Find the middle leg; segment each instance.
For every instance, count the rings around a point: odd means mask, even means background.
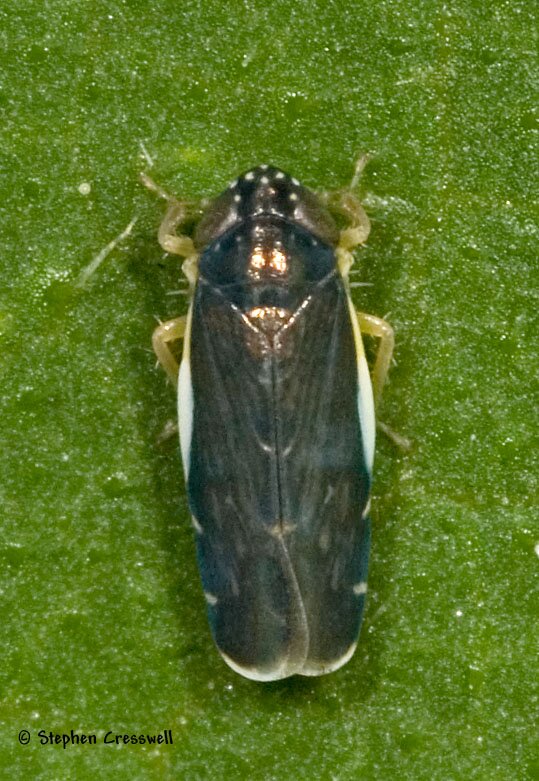
[[[182,339],[185,335],[187,320],[187,316],[183,316],[161,323],[154,331],[152,337],[152,345],[158,361],[172,381],[177,388],[178,380],[179,365],[175,355],[171,349],[170,344],[175,341]]]

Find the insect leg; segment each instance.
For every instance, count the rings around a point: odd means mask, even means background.
[[[392,357],[394,346],[394,332],[391,326],[384,320],[373,315],[357,312],[358,320],[361,332],[379,339],[379,343],[374,366],[372,372],[373,394],[376,407],[380,399],[383,387],[387,377]]]
[[[344,250],[351,251],[360,245],[366,242],[370,232],[370,221],[358,198],[352,191],[346,190],[333,194],[332,199],[329,204],[330,208],[346,217],[350,222],[349,226],[340,231],[339,247]]]
[[[198,210],[194,203],[185,201],[180,201],[168,193],[145,174],[141,172],[140,177],[143,184],[168,202],[168,209],[158,231],[158,240],[161,246],[166,252],[179,255],[187,258],[196,254],[192,239],[188,235],[176,234],[176,229]]]
[[[184,337],[186,329],[187,317],[183,316],[161,323],[154,331],[152,337],[152,345],[159,362],[166,372],[176,388],[178,381],[178,377],[179,365],[175,355],[170,347],[171,343]]]
[[[370,233],[370,221],[355,191],[359,178],[369,159],[369,155],[364,155],[357,160],[353,178],[348,188],[320,195],[321,199],[331,211],[343,217],[348,221],[349,225],[340,232],[339,249],[350,252],[358,246],[365,243]]]
[[[379,403],[383,387],[387,377],[394,349],[394,333],[392,328],[385,320],[369,314],[356,312],[361,333],[380,339],[374,365],[371,375],[373,390],[373,395],[375,406]],[[386,424],[377,419],[376,426],[403,451],[408,451],[412,448],[410,440],[394,431]]]

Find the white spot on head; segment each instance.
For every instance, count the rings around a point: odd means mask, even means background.
[[[252,181],[254,178],[254,173],[253,171],[249,171],[249,172],[245,174],[244,179],[247,181]]]
[[[367,582],[363,581],[355,584],[354,583],[353,589],[353,593],[357,596],[363,595],[367,593]]]
[[[293,192],[289,194],[289,200],[294,202],[298,201],[298,194]]]
[[[241,202],[242,199],[240,194],[235,194],[234,197],[234,201],[237,203]]]
[[[318,245],[318,240],[313,237],[311,237],[311,245],[314,247]]]
[[[237,178],[236,180],[232,181],[229,186],[229,189],[235,189],[237,186],[238,182]]]
[[[298,186],[300,185],[300,182],[295,178],[291,178],[291,181],[293,185]]]
[[[275,175],[275,179],[280,180],[284,179],[285,177],[285,176],[284,172],[280,171],[278,171]]]
[[[218,601],[217,597],[213,594],[209,592],[204,592],[204,595],[207,602],[210,606],[215,606],[218,602]]]
[[[371,507],[371,499],[369,498],[361,517],[362,520],[366,518],[369,515]]]
[[[266,164],[262,164],[259,166],[262,171],[263,171],[267,170],[269,166]]]
[[[260,179],[260,183],[265,185],[269,183],[269,178],[266,176],[262,176]]]
[[[203,529],[202,527],[195,516],[191,516],[191,520],[193,527],[197,533],[197,534],[201,534],[203,533]]]

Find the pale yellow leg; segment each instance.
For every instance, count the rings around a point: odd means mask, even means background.
[[[185,315],[160,324],[154,331],[152,337],[152,346],[159,362],[166,372],[172,381],[177,388],[178,380],[179,365],[174,354],[170,348],[170,343],[177,341],[183,338],[185,334],[187,318]]]
[[[186,258],[196,254],[193,242],[191,238],[185,235],[175,233],[176,228],[183,222],[185,222],[187,215],[185,204],[176,201],[172,201],[158,230],[158,240],[162,248],[169,253],[178,255]]]
[[[349,187],[343,190],[332,193],[323,194],[322,199],[329,209],[337,212],[348,220],[350,224],[340,232],[340,239],[336,249],[340,271],[346,283],[350,268],[353,262],[353,249],[366,241],[370,231],[370,221],[354,191],[357,187],[359,179],[369,159],[369,155],[363,155],[356,163],[354,174]],[[394,348],[394,332],[390,325],[382,319],[365,313],[357,312],[360,331],[380,340],[372,375],[373,393],[375,405],[379,402],[383,386],[386,380]]]
[[[346,218],[350,224],[340,232],[340,238],[336,250],[340,272],[347,284],[349,272],[353,262],[353,250],[358,246],[365,243],[370,233],[370,221],[358,197],[355,193],[361,174],[369,160],[369,155],[364,155],[358,159],[350,185],[347,189],[331,193],[322,194],[321,198],[330,210]],[[384,320],[373,315],[357,312],[359,325],[361,332],[378,339],[379,343],[374,366],[371,374],[375,407],[379,403],[391,362],[394,348],[394,332],[390,325]],[[395,433],[383,423],[377,420],[377,426],[400,447],[406,451],[411,446],[407,439]]]
[[[145,174],[141,172],[140,177],[144,185],[168,202],[168,209],[158,231],[158,239],[161,246],[166,252],[179,255],[185,258],[183,268],[191,286],[192,290],[196,281],[198,254],[190,237],[182,234],[176,234],[176,229],[189,218],[201,212],[200,205],[192,202],[180,201],[169,194]],[[152,336],[152,345],[159,362],[176,387],[178,383],[179,365],[175,354],[170,347],[171,343],[182,339],[185,334],[187,318],[183,316],[160,324],[155,330]]]
[[[379,403],[391,362],[394,348],[394,332],[391,326],[384,320],[373,315],[357,312],[358,322],[362,333],[380,339],[374,365],[371,375],[373,390],[373,394],[375,406]],[[377,427],[403,451],[411,450],[411,441],[394,431],[384,423],[377,419],[376,423]]]
[[[391,362],[394,346],[394,332],[391,326],[384,320],[373,315],[357,312],[358,320],[361,332],[380,340],[372,373],[373,394],[375,406],[377,406],[381,397],[382,390],[386,380]]]
[[[140,177],[144,185],[168,202],[168,209],[158,231],[158,240],[161,246],[166,252],[179,255],[187,258],[197,255],[192,239],[188,236],[182,234],[176,235],[176,229],[189,217],[200,212],[200,208],[192,202],[184,201],[179,201],[168,193],[145,174],[141,172]]]
[[[350,224],[340,232],[339,249],[350,253],[356,247],[366,242],[370,232],[370,221],[358,197],[355,192],[360,176],[369,159],[369,155],[363,155],[357,162],[352,180],[348,188],[329,193],[323,193],[319,196],[330,210],[346,218]]]

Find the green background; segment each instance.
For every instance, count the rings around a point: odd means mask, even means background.
[[[537,168],[533,81],[535,61],[534,3],[418,0],[262,2],[12,0],[0,9],[1,333],[0,760],[10,778],[189,779],[484,779],[488,781],[539,778],[532,724],[538,713],[532,603],[537,567],[537,449],[533,397],[537,400],[537,266],[531,190]],[[155,321],[185,313],[177,258],[164,258],[155,240],[164,205],[139,185],[138,172],[147,167],[141,141],[153,160],[152,176],[165,187],[187,198],[217,194],[240,172],[260,162],[275,163],[317,190],[347,184],[359,151],[374,154],[360,187],[374,227],[367,248],[358,252],[359,279],[373,285],[355,290],[358,308],[388,317],[397,332],[396,362],[381,408],[381,419],[413,442],[408,454],[380,436],[377,451],[369,602],[358,651],[349,665],[331,676],[261,685],[241,679],[222,663],[211,642],[196,566],[176,440],[159,441],[165,422],[174,417],[174,396],[149,348]],[[171,728],[174,746],[41,746],[36,732],[149,733]],[[78,274],[137,215],[136,228],[81,291],[74,284]],[[31,731],[30,745],[18,745],[20,729]]]

